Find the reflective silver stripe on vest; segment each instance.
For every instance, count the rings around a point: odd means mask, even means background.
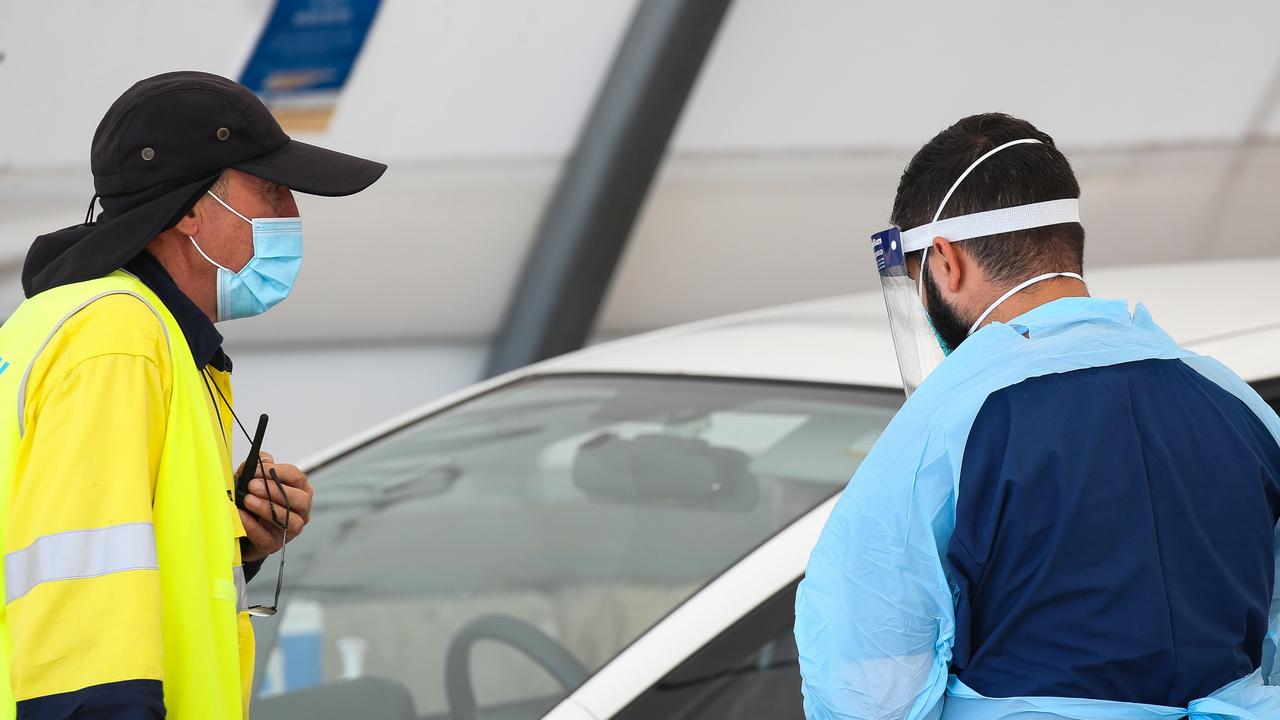
[[[111,290],[92,297],[78,306],[58,321],[32,357],[21,380],[18,392],[18,427],[19,437],[23,437],[25,433],[25,411],[26,389],[36,362],[57,333],[70,319],[97,300],[114,295],[127,295],[135,298],[142,302],[156,317],[160,322],[167,344],[169,343],[168,327],[159,312],[143,297],[137,293],[127,290]]]
[[[129,523],[97,529],[70,531],[40,537],[27,547],[5,555],[5,577],[6,603],[12,603],[43,583],[72,579],[89,578],[125,571],[158,568],[153,525],[149,523]]]
[[[247,583],[243,566],[237,566],[233,568],[233,574],[237,597],[237,612],[245,612],[248,608]]]

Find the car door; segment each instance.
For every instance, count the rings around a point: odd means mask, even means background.
[[[670,672],[617,714],[612,720],[644,720],[655,718],[674,720],[732,720],[748,717],[770,718],[774,720],[800,720],[804,718],[798,657],[793,631],[795,597],[799,578],[748,613]]]

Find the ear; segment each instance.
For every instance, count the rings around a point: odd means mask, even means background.
[[[963,283],[968,280],[972,270],[968,257],[958,248],[957,244],[939,236],[934,238],[930,254],[930,266],[929,271],[937,284],[941,287],[945,287],[952,294],[959,292]]]
[[[184,236],[195,236],[199,234],[201,222],[202,205],[204,201],[204,195],[185,213],[181,217],[173,229]]]

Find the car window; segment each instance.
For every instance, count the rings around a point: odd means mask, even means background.
[[[1273,379],[1254,383],[1254,388],[1269,405],[1278,413],[1280,413],[1280,378]]]
[[[554,376],[521,381],[444,410],[312,471],[317,501],[308,531],[290,546],[282,614],[257,627],[261,659],[255,718],[334,717],[357,698],[362,718],[538,718],[679,604],[747,553],[844,487],[901,402],[901,392],[780,383],[641,376]],[[269,563],[250,587],[253,602],[270,600],[274,568]]]
[[[771,598],[714,639],[630,704],[612,720],[647,720],[655,717],[673,720],[733,720],[758,717],[774,720],[804,720],[798,655],[793,633],[796,581]]]

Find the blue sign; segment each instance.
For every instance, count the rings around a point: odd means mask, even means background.
[[[239,81],[268,102],[319,96],[335,97],[345,83],[361,50],[378,9],[380,0],[278,0]]]

